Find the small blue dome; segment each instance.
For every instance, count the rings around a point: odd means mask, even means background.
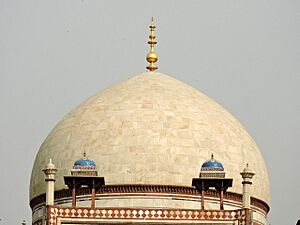
[[[219,162],[215,160],[213,155],[212,153],[211,159],[203,163],[201,168],[206,170],[211,168],[212,169],[222,169],[222,170],[224,169],[222,163]]]
[[[210,161],[207,161],[202,164],[202,168],[223,168],[223,166],[220,162],[214,161],[208,160]]]
[[[96,167],[96,163],[93,161],[89,159],[84,157],[85,158],[78,159],[80,160],[75,161],[74,166],[89,166]]]

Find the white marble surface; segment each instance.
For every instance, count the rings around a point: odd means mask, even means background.
[[[248,162],[255,173],[253,180],[253,196],[270,203],[270,194],[268,173],[262,156],[256,144],[240,123],[227,111],[213,100],[188,85],[169,76],[152,72],[135,76],[128,80],[116,84],[98,93],[81,104],[67,115],[50,133],[40,148],[35,161],[31,177],[30,192],[30,199],[46,191],[43,170],[51,157],[57,169],[56,190],[64,188],[63,175],[69,175],[74,162],[81,157],[83,149],[86,148],[90,159],[94,160],[97,164],[100,176],[105,177],[106,184],[163,184],[184,185],[191,186],[192,178],[198,177],[201,165],[213,152],[216,159],[222,162],[225,168],[226,176],[234,179],[233,186],[230,191],[242,193],[242,180],[240,173]]]

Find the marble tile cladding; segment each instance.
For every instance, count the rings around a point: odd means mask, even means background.
[[[216,159],[224,165],[227,177],[234,178],[232,192],[242,193],[242,180],[240,174],[247,162],[256,174],[253,179],[253,196],[269,203],[270,197],[268,173],[261,153],[254,141],[240,123],[232,115],[216,102],[192,87],[167,75],[152,72],[138,75],[105,89],[87,100],[65,116],[50,133],[40,148],[36,157],[31,177],[30,199],[46,191],[43,170],[50,157],[58,169],[56,183],[56,190],[65,188],[63,176],[70,174],[70,170],[77,159],[81,157],[83,148],[87,149],[88,157],[96,162],[100,177],[105,177],[106,184],[166,184],[191,186],[192,178],[198,177],[201,164],[214,153]]]

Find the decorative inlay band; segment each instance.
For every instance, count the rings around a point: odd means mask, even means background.
[[[246,214],[245,210],[204,210],[182,209],[167,209],[127,208],[93,208],[95,209],[87,208],[69,208],[63,207],[49,206],[48,208],[49,216],[48,225],[56,225],[57,222],[57,218],[84,218],[88,219],[117,220],[124,220],[128,219],[133,220],[158,220],[162,221],[179,220],[198,221],[196,220],[205,221],[235,221],[240,222],[237,224],[245,224],[245,220]]]

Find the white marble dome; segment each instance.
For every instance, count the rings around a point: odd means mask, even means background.
[[[227,178],[233,178],[233,186],[229,191],[242,194],[242,180],[240,173],[248,162],[255,174],[253,181],[253,196],[269,204],[270,198],[269,182],[268,173],[263,158],[256,144],[240,123],[232,115],[216,102],[197,90],[188,85],[169,76],[155,72],[149,72],[132,77],[125,81],[116,84],[102,91],[85,101],[67,115],[50,133],[40,148],[35,160],[32,172],[30,186],[30,200],[46,191],[43,170],[51,157],[58,170],[55,189],[59,190],[65,188],[63,176],[70,175],[70,171],[75,161],[81,157],[83,149],[87,149],[88,157],[96,162],[99,176],[104,176],[106,184],[165,184],[191,186],[192,178],[198,177],[202,163],[210,158],[211,153],[214,153],[215,158],[223,164]]]

